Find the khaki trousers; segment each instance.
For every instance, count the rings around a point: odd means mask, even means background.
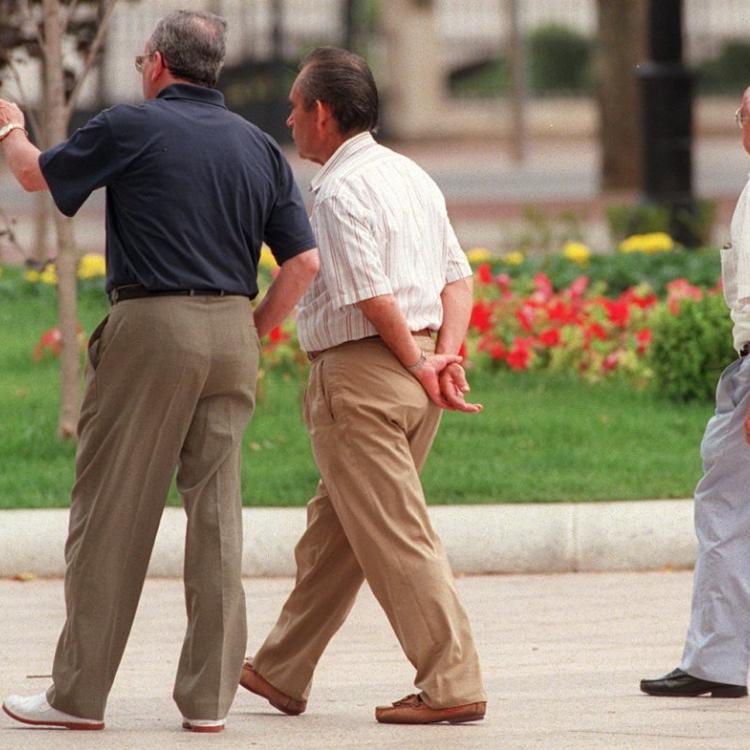
[[[132,624],[170,483],[177,467],[177,484],[187,516],[184,575],[187,612],[187,627],[173,695],[183,715],[192,719],[223,719],[231,705],[241,670],[246,638],[246,613],[241,577],[242,526],[240,488],[241,437],[253,410],[259,346],[249,299],[237,296],[161,296],[119,302],[91,338],[80,424],[75,483],[72,494],[66,556],[65,595],[67,618],[58,643],[48,701],[57,709],[84,718],[102,720],[105,706]]]
[[[466,612],[459,601],[443,546],[430,523],[418,473],[426,459],[439,424],[440,410],[430,403],[420,384],[404,369],[379,338],[346,343],[325,352],[313,361],[305,399],[305,417],[321,479],[317,492],[308,505],[308,526],[296,548],[297,582],[283,608],[278,621],[253,660],[256,670],[278,689],[297,700],[307,700],[315,667],[326,645],[344,621],[365,578],[385,612],[408,659],[416,669],[415,683],[427,705],[438,708],[485,700],[478,659]],[[417,339],[426,351],[435,347],[427,337]]]

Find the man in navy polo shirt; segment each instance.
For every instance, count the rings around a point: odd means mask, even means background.
[[[185,579],[188,625],[173,693],[187,730],[220,732],[236,691],[246,643],[245,603],[240,574],[242,535],[239,473],[242,435],[253,409],[260,338],[289,313],[319,269],[314,238],[290,169],[276,143],[255,127],[226,109],[222,96],[214,87],[224,59],[226,22],[213,14],[178,12],[161,20],[137,60],[146,101],[136,106],[122,105],[103,111],[65,142],[41,154],[27,139],[22,112],[13,104],[0,100],[0,137],[10,169],[26,190],[49,189],[60,211],[73,216],[94,189],[107,187],[107,290],[114,307],[91,337],[66,553],[66,620],[55,655],[52,687],[33,697],[10,696],[2,706],[9,715],[23,723],[79,729],[102,729],[106,701],[130,631],[174,468],[187,516]],[[282,268],[254,313],[250,301],[257,295],[257,268],[261,242],[267,242]]]

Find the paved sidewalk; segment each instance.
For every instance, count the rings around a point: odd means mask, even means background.
[[[656,675],[677,665],[686,626],[690,591],[690,573],[661,572],[467,577],[457,581],[470,614],[483,662],[489,697],[488,719],[465,726],[389,727],[374,723],[373,706],[410,693],[412,673],[371,593],[364,590],[348,621],[332,643],[319,668],[307,713],[300,717],[283,717],[257,698],[241,690],[230,715],[227,731],[215,736],[195,735],[179,730],[179,715],[170,697],[185,622],[181,584],[176,579],[148,579],[127,652],[111,695],[105,732],[87,733],[26,729],[4,717],[0,718],[0,747],[4,750],[57,749],[140,750],[203,747],[315,750],[374,748],[381,750],[532,750],[717,750],[747,747],[750,707],[748,700],[660,699],[643,696],[636,689],[639,677]],[[55,579],[21,583],[0,579],[0,695],[16,692],[32,693],[47,687],[48,679],[26,677],[47,673],[63,615],[62,581]],[[286,579],[246,579],[252,650],[257,646],[274,619],[293,581]]]

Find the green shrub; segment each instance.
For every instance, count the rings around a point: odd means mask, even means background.
[[[592,255],[588,263],[582,266],[570,261],[558,253],[551,255],[527,255],[521,265],[511,266],[498,261],[490,264],[494,273],[506,272],[513,278],[532,276],[541,270],[548,275],[555,289],[564,288],[581,275],[587,275],[592,283],[604,283],[607,295],[616,296],[632,286],[648,284],[657,295],[662,296],[669,282],[681,278],[696,286],[713,288],[721,277],[720,253],[713,248],[693,251],[677,250],[655,254],[617,252],[604,255]]]
[[[643,234],[653,232],[664,232],[672,234],[677,224],[683,227],[691,236],[696,238],[699,244],[704,245],[708,242],[716,215],[716,203],[709,200],[700,200],[695,203],[694,212],[681,211],[677,212],[673,224],[668,207],[654,204],[617,204],[609,205],[606,210],[606,217],[611,236],[618,242],[633,234]]]
[[[698,85],[700,93],[733,93],[739,96],[748,83],[748,71],[750,71],[750,43],[745,39],[732,39],[725,41],[717,57],[699,65],[696,70],[698,78]]]
[[[611,236],[618,242],[634,234],[643,234],[653,232],[669,232],[669,210],[663,206],[652,205],[614,204],[606,207],[606,217]]]
[[[591,90],[592,84],[592,74],[591,57],[592,43],[586,36],[563,25],[550,23],[538,27],[529,34],[527,43],[530,66],[530,82],[532,90],[539,93],[554,92],[578,92]]]
[[[666,306],[655,312],[652,321],[652,342],[648,352],[647,363],[653,373],[653,385],[659,394],[674,401],[710,400],[714,397],[717,381],[721,372],[736,356],[732,346],[732,326],[727,307],[721,294],[704,294],[702,300],[684,299],[679,301],[679,311],[670,311]]]
[[[450,94],[458,98],[490,98],[504,95],[510,84],[510,73],[508,64],[504,58],[498,57],[461,67],[451,72],[448,80]]]

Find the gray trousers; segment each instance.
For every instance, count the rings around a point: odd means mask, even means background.
[[[240,490],[241,437],[253,410],[259,345],[249,300],[239,296],[161,296],[119,302],[92,337],[80,421],[75,484],[72,493],[66,556],[65,597],[67,617],[56,651],[48,700],[57,709],[82,718],[102,720],[109,692],[129,635],[170,483],[174,472],[187,517],[184,571],[187,624],[173,695],[183,715],[191,719],[224,718],[232,702],[241,671],[246,639],[245,602],[241,579],[242,524]]]
[[[713,681],[739,685],[746,685],[750,655],[750,447],[745,440],[744,419],[750,400],[750,355],[735,361],[724,370],[717,385],[716,411],[707,426],[701,446],[704,474],[695,491],[695,525],[698,542],[690,625],[680,668],[693,676]]]

